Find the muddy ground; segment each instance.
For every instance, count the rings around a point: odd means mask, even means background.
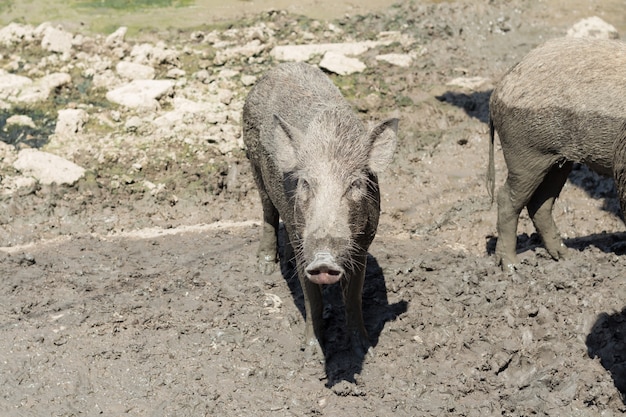
[[[326,289],[326,315],[331,356],[326,363],[305,361],[299,349],[304,326],[301,291],[288,266],[271,276],[257,275],[254,256],[259,236],[260,206],[243,151],[213,156],[214,172],[191,160],[167,166],[169,194],[157,199],[128,187],[112,187],[104,166],[73,187],[39,186],[33,191],[0,196],[0,414],[4,416],[243,416],[388,415],[413,416],[480,416],[495,415],[614,416],[626,412],[626,302],[624,230],[612,181],[595,175],[583,166],[575,168],[554,210],[571,257],[558,263],[550,259],[524,212],[518,232],[520,267],[518,275],[504,274],[494,263],[496,207],[491,205],[485,186],[488,147],[487,102],[492,85],[505,70],[543,40],[564,34],[580,18],[597,15],[626,33],[625,1],[509,1],[407,3],[361,16],[344,16],[338,23],[358,39],[358,31],[399,30],[416,36],[423,53],[411,68],[387,66],[365,71],[359,80],[370,93],[382,91],[377,100],[358,91],[352,97],[364,120],[379,120],[394,114],[400,117],[399,148],[392,166],[380,178],[383,202],[380,229],[370,251],[364,295],[364,315],[376,355],[361,361],[350,356],[342,327],[342,304],[335,287]],[[458,76],[481,76],[488,80],[473,91],[447,84]],[[166,41],[185,39],[179,30],[151,32],[148,36]],[[507,170],[497,152],[497,183],[502,184]],[[257,19],[271,19],[274,14],[259,14]]]

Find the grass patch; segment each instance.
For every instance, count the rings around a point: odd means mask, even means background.
[[[176,7],[185,7],[193,4],[193,0],[81,0],[76,3],[76,7],[104,9],[110,9],[130,11],[134,11],[147,8]]]
[[[57,114],[56,111],[34,107],[14,107],[7,110],[0,110],[0,126],[3,126],[0,136],[0,140],[8,144],[15,145],[22,143],[34,148],[40,148],[48,142],[48,137],[55,131]],[[6,126],[6,120],[13,115],[25,115],[30,117],[36,127],[20,125],[14,125]]]

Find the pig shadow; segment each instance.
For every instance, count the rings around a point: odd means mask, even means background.
[[[326,386],[330,388],[343,381],[356,383],[355,376],[361,373],[366,358],[357,357],[351,350],[348,333],[346,332],[345,307],[340,284],[323,286],[323,294],[324,308],[323,313],[325,328],[325,344],[323,351],[325,358],[325,369],[327,380]],[[403,300],[394,304],[389,304],[388,300],[384,274],[376,259],[368,253],[365,279],[362,298],[363,302],[363,313],[365,326],[375,352],[381,333],[386,323],[394,320],[408,309],[408,302]],[[279,247],[281,262],[281,272],[289,288],[296,305],[305,321],[304,295],[293,262],[284,261],[286,234],[282,222],[279,231]],[[303,335],[304,329],[303,322],[301,330]],[[302,337],[301,333],[293,337]]]
[[[583,251],[590,247],[594,247],[605,253],[612,253],[619,256],[626,255],[626,232],[603,232],[579,237],[564,239],[563,242],[568,248],[578,251]],[[516,253],[519,254],[529,251],[534,251],[538,248],[543,248],[543,242],[541,236],[537,233],[533,233],[529,235],[526,233],[517,235],[516,246]],[[489,255],[495,254],[495,249],[497,240],[496,236],[487,236],[486,251]]]
[[[486,124],[489,122],[489,100],[493,90],[489,90],[474,92],[469,94],[458,92],[449,91],[439,96],[434,97],[439,101],[451,104],[464,110],[468,116],[475,118]]]
[[[606,313],[601,313],[598,317],[586,339],[588,354],[590,358],[599,358],[601,364],[610,374],[618,391],[620,392],[623,404],[626,404],[626,307],[620,312],[616,312],[612,314]]]

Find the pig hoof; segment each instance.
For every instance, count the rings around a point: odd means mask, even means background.
[[[550,257],[552,259],[556,261],[567,259],[568,255],[568,250],[566,246],[561,243],[555,244],[544,244],[545,249]]]
[[[275,257],[271,255],[266,255],[264,256],[259,256],[259,271],[264,275],[270,275],[275,272],[277,263]]]
[[[363,340],[359,338],[354,338],[351,343],[352,350],[357,357],[361,358],[365,358],[367,356],[372,357],[376,356],[373,348],[370,344],[368,340]]]
[[[302,346],[302,348],[305,357],[305,361],[309,361],[314,360],[323,359],[324,355],[320,343],[315,339],[311,339]]]

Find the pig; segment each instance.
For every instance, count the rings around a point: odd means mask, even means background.
[[[622,216],[623,220],[626,216],[626,122],[624,122],[613,145],[613,175],[616,185],[618,197],[620,202]]]
[[[285,227],[293,259],[286,259],[294,264],[304,294],[305,314],[305,344],[303,348],[309,355],[324,355],[322,286],[340,282],[346,309],[346,322],[351,349],[363,358],[368,352],[373,353],[363,321],[362,310],[362,290],[364,282],[367,252],[377,230],[380,211],[380,195],[377,175],[383,171],[393,158],[397,140],[398,119],[389,119],[367,130],[335,85],[319,68],[303,63],[284,63],[268,71],[252,88],[244,104],[242,116],[243,138],[263,208],[263,223],[257,257],[261,274],[272,274],[278,261],[277,238],[280,217]]]
[[[517,262],[516,245],[516,231],[521,210],[526,207],[536,229],[542,238],[547,252],[556,260],[566,257],[568,253],[552,216],[553,203],[559,195],[575,162],[585,164],[593,170],[605,176],[613,176],[613,148],[619,131],[626,118],[626,44],[616,40],[580,38],[560,38],[551,40],[533,50],[503,76],[490,97],[490,138],[487,183],[492,200],[495,181],[494,156],[494,131],[498,133],[508,172],[506,183],[498,190],[497,201],[498,212],[497,227],[496,261],[506,270],[515,270]]]

